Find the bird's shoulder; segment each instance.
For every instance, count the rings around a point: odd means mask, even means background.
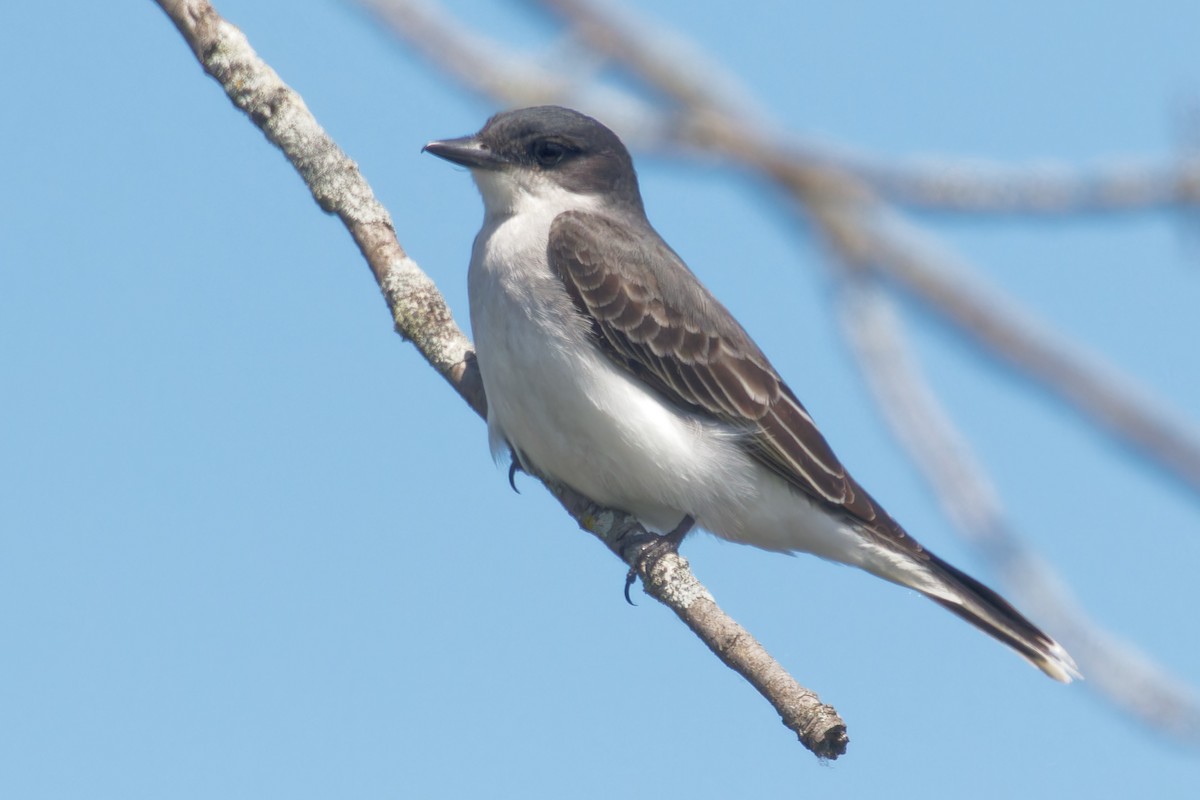
[[[734,317],[711,293],[641,214],[615,211],[572,210],[558,214],[551,224],[547,252],[551,268],[588,312],[639,339],[646,336],[663,348],[662,353],[677,346],[675,336],[689,339],[695,347],[700,337],[717,341],[735,358],[755,361],[764,372],[775,373],[766,358]],[[654,334],[668,333],[666,340],[656,340]]]

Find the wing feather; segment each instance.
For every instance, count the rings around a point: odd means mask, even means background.
[[[675,253],[643,222],[572,210],[557,217],[551,228],[547,252],[551,268],[562,281],[577,310],[590,323],[601,348],[619,364],[633,372],[670,401],[697,414],[716,418],[745,431],[747,450],[786,481],[819,502],[854,517],[894,543],[916,553],[924,553],[845,471],[808,413],[736,320],[700,283]]]

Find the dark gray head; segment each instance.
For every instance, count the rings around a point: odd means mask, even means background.
[[[535,191],[538,185],[552,184],[576,195],[603,196],[606,201],[642,208],[634,167],[627,149],[612,131],[596,120],[573,110],[556,106],[541,106],[500,113],[492,117],[477,134],[456,139],[430,142],[423,149],[439,157],[469,167],[475,175],[488,206],[499,198],[493,188],[500,176],[507,174],[509,179],[499,181],[507,188],[518,187],[526,191]]]

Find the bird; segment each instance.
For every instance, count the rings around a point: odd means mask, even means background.
[[[487,407],[488,439],[495,459],[510,453],[513,465],[569,487],[601,505],[627,512],[675,548],[694,526],[730,541],[788,554],[807,553],[859,569],[922,594],[998,640],[1050,677],[1065,684],[1082,676],[1068,652],[993,590],[935,555],[905,531],[845,469],[801,402],[745,330],[652,227],[645,211],[631,154],[616,134],[596,119],[562,106],[542,106],[498,112],[473,135],[428,142],[423,151],[469,169],[482,198],[485,218],[472,246],[468,275],[470,319]]]

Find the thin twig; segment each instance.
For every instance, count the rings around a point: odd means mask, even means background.
[[[485,97],[504,96],[521,105],[536,105],[553,101],[571,88],[570,82],[559,76],[551,76],[531,59],[517,55],[496,45],[488,38],[457,27],[437,5],[417,0],[399,3],[382,0],[361,0],[360,5],[376,16],[394,32],[402,35],[409,44],[428,58],[435,60],[464,85]]]
[[[193,50],[205,71],[220,83],[229,97],[291,161],[323,210],[337,215],[346,225],[370,267],[391,310],[397,333],[409,340],[479,415],[486,415],[486,403],[470,343],[455,323],[442,295],[431,280],[404,251],[396,239],[392,222],[353,162],[321,128],[297,94],[253,51],[243,33],[219,16],[207,0],[157,0]],[[645,542],[630,534],[647,535],[630,516],[598,507],[567,488],[547,484],[552,492],[583,528],[597,536],[626,563],[642,567],[645,591],[672,609],[712,650],[721,660],[752,683],[775,708],[804,745],[820,757],[833,759],[844,753],[848,741],[844,723],[831,707],[821,704],[815,693],[800,686],[749,634],[721,610],[681,557],[673,555],[658,559],[648,575],[639,556]]]
[[[1044,215],[1145,212],[1192,209],[1200,202],[1200,160],[1193,157],[1166,163],[1103,164],[1087,170],[1060,164],[1045,164],[1021,167],[941,159],[898,165],[862,165],[855,171],[891,202],[911,208],[977,214]]]

